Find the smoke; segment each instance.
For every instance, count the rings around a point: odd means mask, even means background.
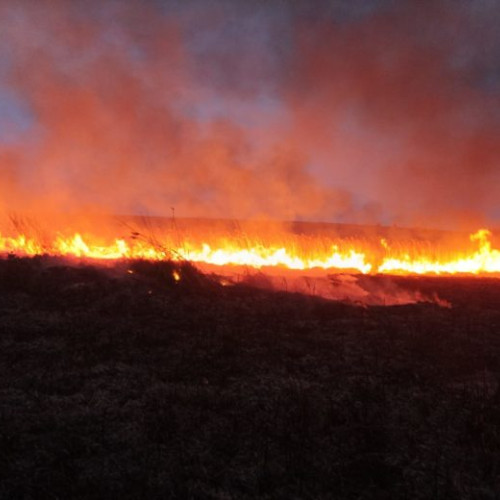
[[[500,85],[498,58],[500,54],[500,37],[495,27],[500,17],[500,8],[493,2],[398,2],[356,22],[338,26],[330,20],[317,20],[299,28],[295,74],[297,78],[289,97],[296,114],[296,133],[316,156],[325,177],[371,199],[375,209],[394,223],[443,226],[470,225],[492,221],[499,192],[500,144],[497,140],[500,124],[498,108]]]
[[[500,10],[494,2],[314,2],[146,2],[124,1],[81,2],[37,0],[15,2],[0,0],[0,109],[16,109],[0,118],[0,210],[14,211],[169,215],[172,206],[180,216],[330,220],[344,222],[413,224],[449,227],[495,222],[500,151],[498,114],[500,35],[496,34]]]

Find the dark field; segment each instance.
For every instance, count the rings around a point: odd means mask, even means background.
[[[156,498],[285,499],[494,499],[500,496],[500,281],[491,279],[395,278],[399,285],[437,294],[454,305],[449,309],[430,304],[363,308],[310,297],[253,289],[245,285],[223,287],[185,263],[177,270],[183,277],[178,284],[172,277],[173,264],[133,263],[134,274],[88,267],[47,266],[46,258],[0,260],[0,497],[4,499]]]

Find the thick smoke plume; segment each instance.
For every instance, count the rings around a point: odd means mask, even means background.
[[[295,219],[449,227],[496,223],[500,215],[495,205],[499,195],[500,147],[499,137],[500,51],[500,9],[495,2],[427,1],[303,2],[180,2],[0,0],[0,111],[6,110],[0,120],[0,211],[14,211],[169,215],[173,206],[180,216]]]

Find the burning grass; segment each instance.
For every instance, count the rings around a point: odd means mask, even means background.
[[[459,233],[410,230],[356,226],[339,227],[335,225],[286,223],[263,221],[246,221],[174,220],[151,218],[114,220],[110,218],[70,218],[63,220],[56,218],[55,229],[48,230],[29,219],[11,217],[9,224],[0,225],[0,253],[29,256],[48,254],[55,256],[103,260],[132,259],[190,261],[203,265],[231,267],[244,266],[256,269],[278,268],[289,271],[320,272],[324,275],[333,272],[345,272],[365,274],[410,275],[488,275],[500,273],[500,251],[495,248],[495,237],[490,231],[483,229],[469,235]]]

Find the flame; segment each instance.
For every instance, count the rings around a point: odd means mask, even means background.
[[[200,250],[188,250],[184,252],[187,259],[196,262],[202,262],[215,265],[246,265],[257,268],[281,266],[291,269],[302,270],[315,268],[328,269],[353,269],[363,273],[369,273],[373,266],[365,261],[365,255],[352,249],[342,253],[336,245],[331,246],[331,252],[323,257],[308,258],[295,255],[285,248],[266,247],[259,245],[244,249],[235,246],[231,244],[223,248],[213,248],[205,242]]]
[[[59,256],[105,260],[134,259],[162,260],[166,259],[183,260],[220,266],[247,266],[255,268],[276,267],[298,270],[349,270],[364,274],[473,274],[500,273],[500,251],[492,247],[492,233],[486,229],[481,229],[470,236],[469,244],[474,248],[458,250],[454,248],[442,250],[435,248],[429,243],[413,241],[390,241],[386,238],[381,238],[376,246],[361,242],[340,240],[336,242],[315,241],[314,238],[302,247],[293,241],[279,245],[267,244],[256,241],[245,241],[244,245],[236,240],[215,238],[210,241],[197,242],[186,239],[176,246],[169,243],[164,245],[137,238],[117,238],[105,241],[87,234],[75,233],[69,236],[57,235],[49,241],[21,234],[13,236],[0,235],[0,254],[11,254],[29,256],[47,254]],[[181,279],[181,275],[173,275],[176,282]]]
[[[470,235],[470,241],[479,243],[479,249],[471,254],[457,257],[447,261],[443,261],[433,260],[424,255],[416,257],[409,253],[405,253],[402,257],[387,257],[378,269],[379,273],[423,274],[467,274],[496,273],[500,272],[500,250],[492,249],[490,239],[492,235],[490,231],[486,229],[481,229]]]

